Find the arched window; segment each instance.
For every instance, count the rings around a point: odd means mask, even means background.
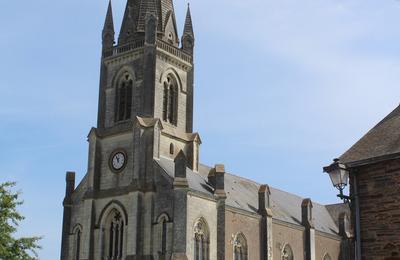
[[[133,81],[132,76],[127,72],[125,72],[122,77],[118,83],[116,97],[116,105],[117,103],[116,112],[116,121],[122,121],[127,120],[131,118],[132,101]]]
[[[76,260],[80,260],[81,242],[81,238],[82,234],[81,227],[79,226],[75,229],[74,236],[74,244],[75,242],[74,249],[75,247],[74,254],[74,259]]]
[[[104,225],[103,230],[104,238],[103,236],[104,242],[103,259],[112,260],[117,260],[122,259],[123,254],[124,236],[124,221],[120,212],[114,209],[109,214]]]
[[[161,253],[164,255],[166,254],[167,250],[167,223],[166,219],[163,219],[162,224],[162,241],[161,245],[162,245],[161,249]]]
[[[175,125],[177,124],[177,119],[178,91],[178,86],[176,80],[170,75],[169,75],[164,83],[163,96],[163,120],[172,124]]]
[[[209,260],[209,234],[208,227],[206,223],[203,219],[199,219],[195,224],[194,229],[194,260]]]
[[[245,237],[242,233],[240,233],[236,235],[236,236],[233,243],[234,256],[234,260],[247,260],[248,258],[248,254],[247,241]]]
[[[327,252],[323,258],[323,260],[331,260],[331,258],[329,254]]]
[[[159,255],[165,256],[167,254],[168,248],[168,227],[169,219],[168,215],[164,213],[158,217],[157,224],[158,222],[159,238]]]
[[[292,249],[290,246],[291,245],[286,244],[282,251],[282,258],[280,259],[285,260],[294,260],[294,257]]]

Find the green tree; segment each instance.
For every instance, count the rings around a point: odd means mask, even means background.
[[[32,260],[37,259],[37,254],[36,250],[41,247],[37,244],[41,237],[30,237],[16,238],[14,237],[19,224],[24,218],[17,210],[17,207],[23,203],[19,198],[20,193],[11,191],[15,184],[14,182],[8,182],[4,183],[0,183],[0,260]]]

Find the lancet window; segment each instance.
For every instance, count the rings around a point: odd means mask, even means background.
[[[159,238],[160,244],[159,251],[160,255],[166,256],[167,252],[168,226],[167,226],[169,221],[168,217],[166,214],[162,214],[158,219],[159,234]]]
[[[175,125],[177,124],[177,120],[178,96],[178,86],[176,80],[171,76],[173,75],[169,75],[164,83],[163,90],[163,120],[172,124]]]
[[[109,215],[106,222],[103,230],[104,232],[104,259],[111,260],[117,260],[122,259],[123,255],[124,239],[124,221],[121,215],[117,210],[113,210]]]
[[[234,256],[234,260],[247,260],[248,258],[248,254],[247,241],[245,237],[242,233],[240,233],[236,235],[236,236],[233,243]]]
[[[117,103],[116,112],[116,121],[122,121],[127,120],[131,118],[132,100],[133,84],[133,80],[131,75],[127,72],[125,72],[122,76],[118,83],[116,96],[116,105]]]
[[[199,219],[195,224],[194,229],[194,259],[197,260],[209,260],[209,233],[208,228],[206,223],[203,219]]]
[[[75,232],[75,249],[74,256],[75,254],[74,258],[75,260],[79,260],[80,259],[81,243],[81,239],[82,233],[80,228],[77,228]]]
[[[326,256],[323,257],[323,260],[331,260],[331,258],[329,254],[328,253],[324,255]]]

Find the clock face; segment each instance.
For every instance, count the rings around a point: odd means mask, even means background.
[[[114,154],[112,158],[111,163],[112,168],[116,171],[120,171],[125,165],[126,161],[126,157],[124,153],[122,152],[118,152]]]

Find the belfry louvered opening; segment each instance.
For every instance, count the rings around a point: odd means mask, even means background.
[[[163,96],[163,121],[171,123],[171,124],[176,126],[177,125],[178,115],[177,108],[178,110],[178,95],[179,91],[178,87],[177,82],[173,76],[172,75],[168,75],[164,83]]]
[[[116,112],[116,121],[122,121],[127,120],[131,118],[132,103],[133,81],[132,76],[127,72],[125,72],[120,80],[119,80],[116,91],[117,91],[116,96],[116,105],[117,103]]]

